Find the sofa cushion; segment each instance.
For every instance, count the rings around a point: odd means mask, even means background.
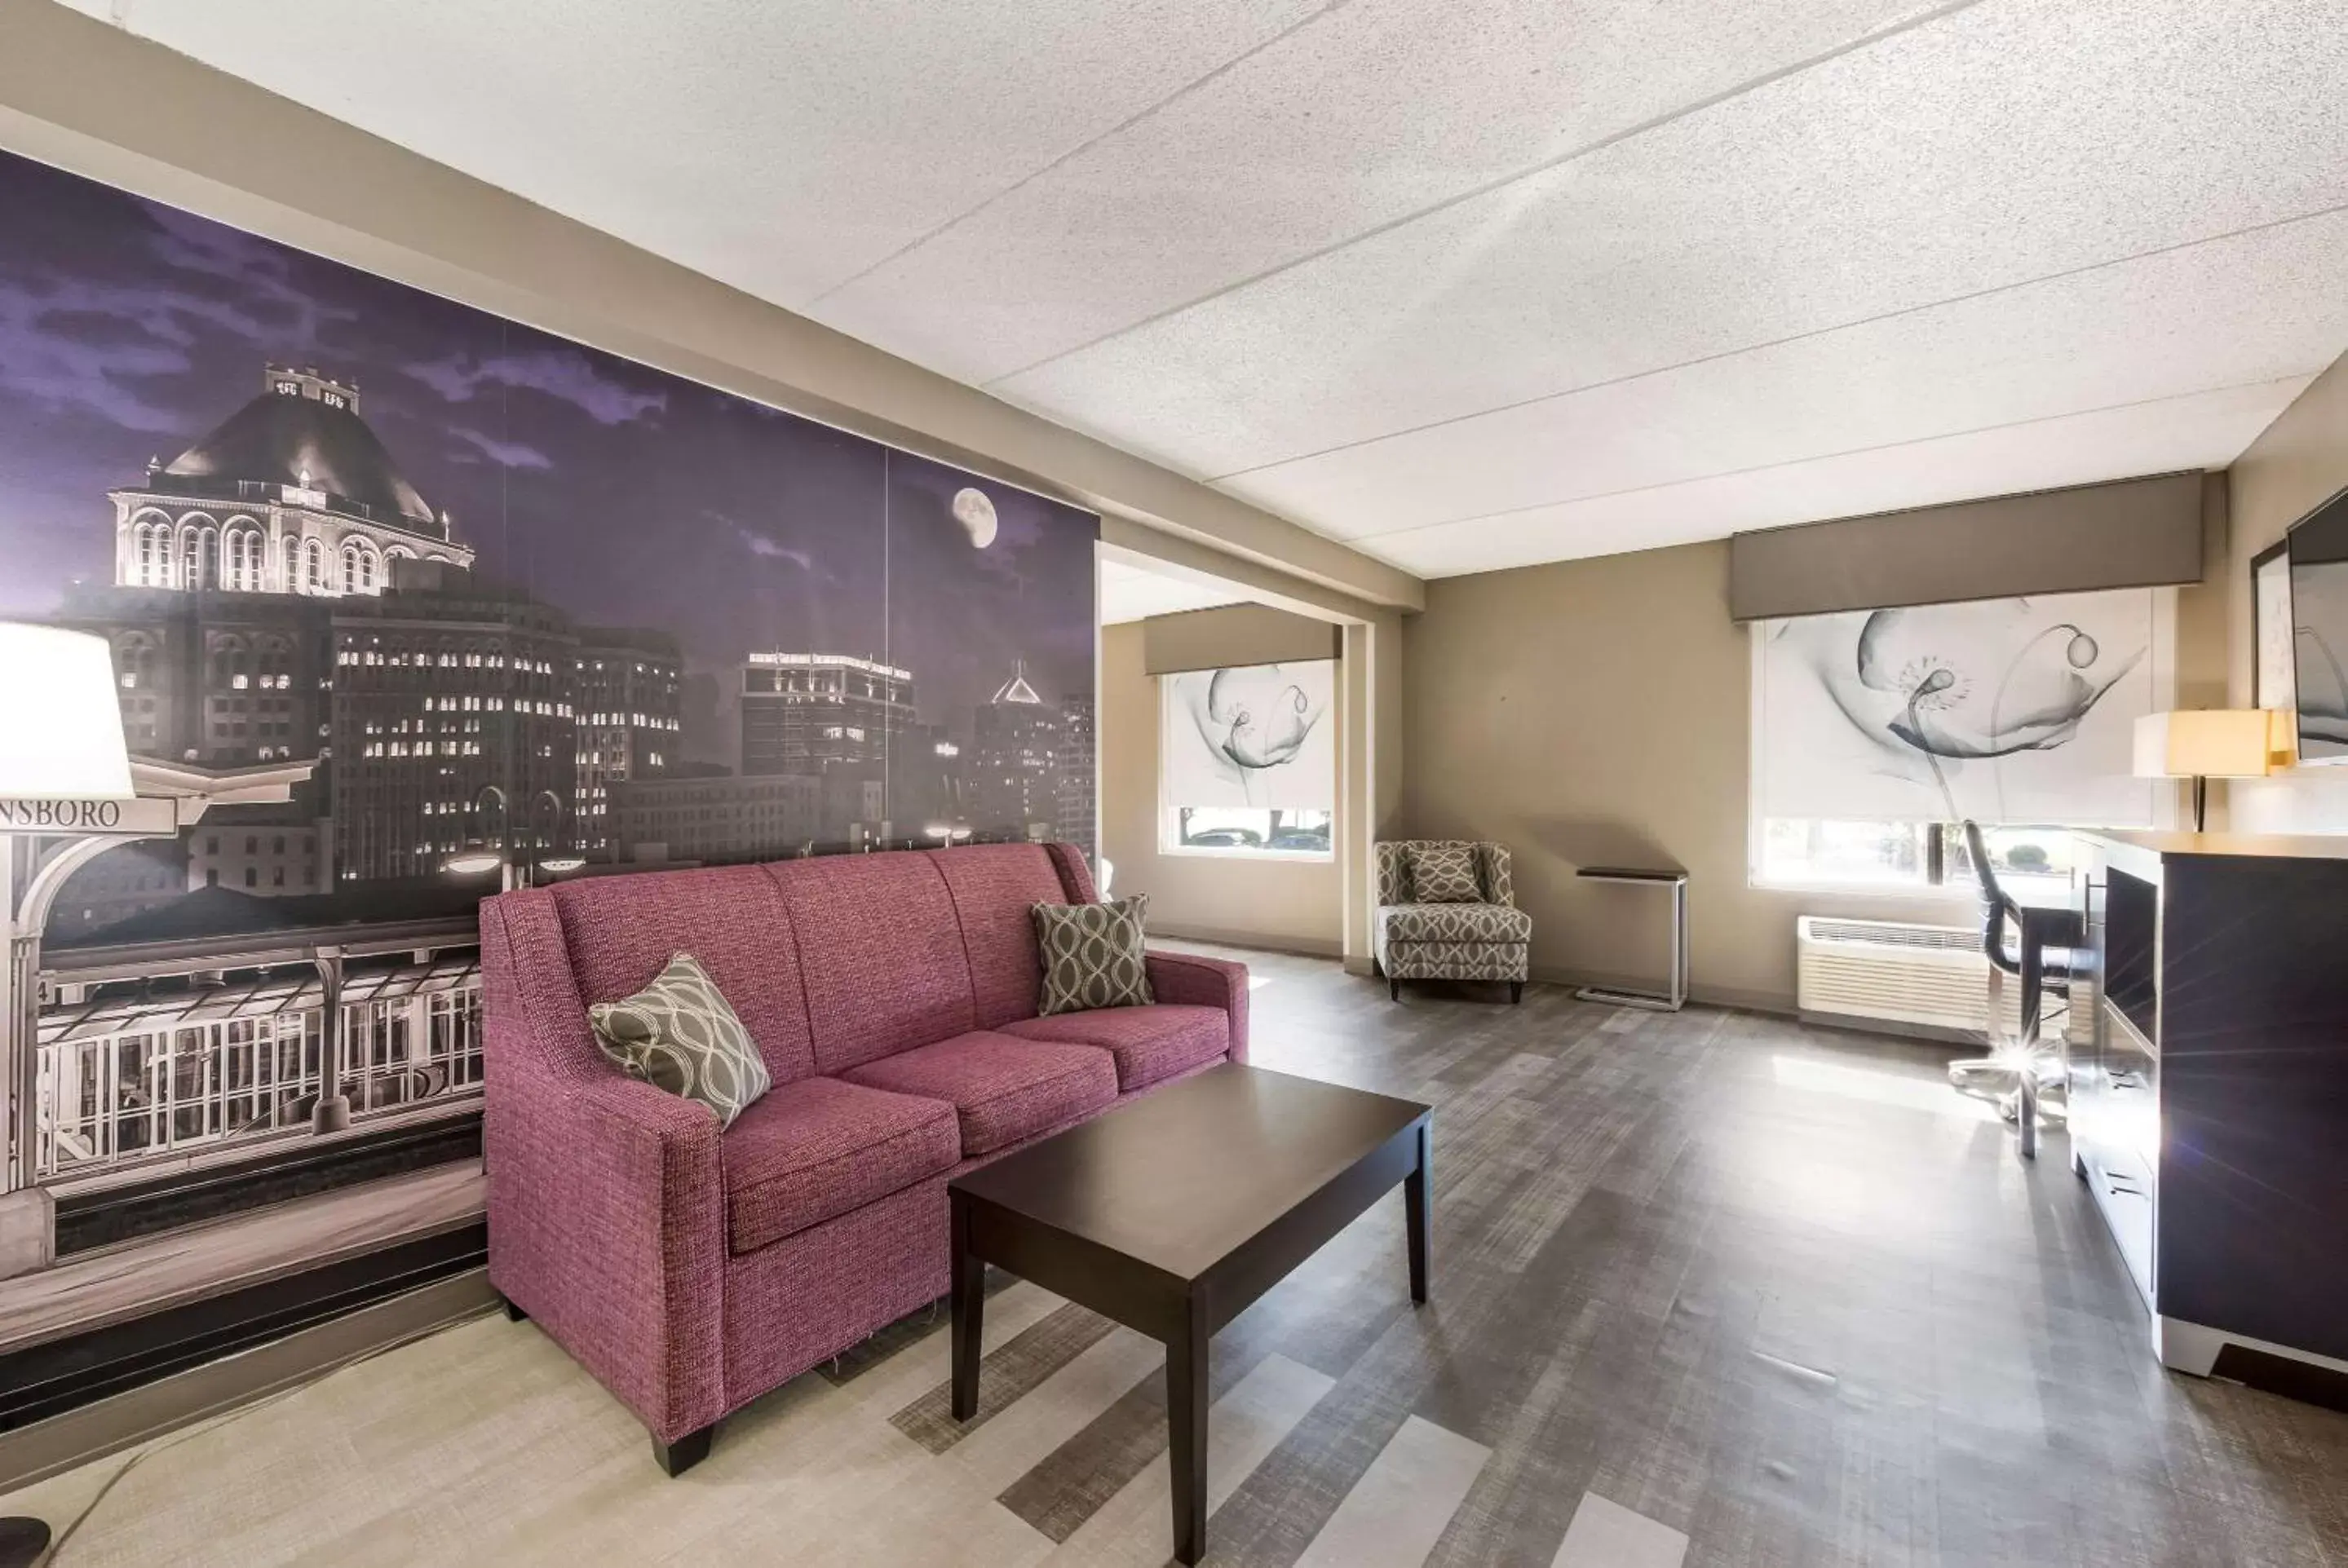
[[[1097,1047],[1022,1038],[991,1031],[973,1031],[863,1064],[843,1074],[850,1082],[898,1093],[952,1102],[959,1117],[963,1154],[983,1155],[1111,1103],[1118,1093],[1117,1071],[1110,1053]]]
[[[1126,1092],[1152,1084],[1228,1054],[1230,1045],[1229,1014],[1215,1007],[1155,1003],[1142,1006],[1065,1013],[1004,1025],[1003,1032],[1026,1039],[1098,1046],[1108,1050],[1115,1061],[1119,1088]]]
[[[780,889],[800,951],[816,1071],[830,1075],[899,1050],[959,1035],[975,1027],[971,972],[953,900],[934,861],[925,853],[835,856],[776,863],[761,867]]]
[[[1043,845],[1003,844],[925,851],[947,886],[957,917],[971,976],[977,1029],[989,1029],[1037,1014],[1042,967],[1030,910],[1035,905],[1065,905],[1071,902],[1059,869]]]
[[[1407,853],[1414,901],[1422,904],[1447,904],[1481,901],[1483,895],[1477,874],[1475,845],[1460,841],[1427,841],[1412,843]]]
[[[1376,917],[1385,939],[1397,942],[1477,943],[1529,943],[1531,933],[1531,917],[1519,908],[1490,904],[1437,903],[1400,905],[1379,909]]]
[[[1146,962],[1146,894],[1105,904],[1067,905],[1036,904],[1031,910],[1042,966],[1042,986],[1035,1012],[1048,1015],[1097,1009],[1140,1006],[1153,1001]]]
[[[691,954],[679,951],[651,985],[625,999],[590,1006],[589,1020],[602,1051],[630,1076],[709,1108],[724,1129],[770,1089],[771,1078],[754,1041],[720,990]]]
[[[772,1080],[778,1083],[808,1076],[814,1071],[797,948],[783,898],[761,866],[742,866],[576,879],[551,888],[582,1001],[589,1005],[619,999],[638,991],[658,976],[679,950],[692,953],[755,1040]]]
[[[730,1251],[750,1252],[943,1172],[957,1163],[962,1153],[954,1107],[941,1101],[919,1099],[825,1078],[811,1078],[778,1087],[743,1113],[720,1141]]]

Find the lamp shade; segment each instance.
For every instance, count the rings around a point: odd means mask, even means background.
[[[115,684],[112,656],[108,643],[98,636],[46,626],[0,621],[0,797],[70,796],[128,799],[134,794]]]
[[[2261,777],[2271,772],[2271,716],[2265,709],[2179,711],[2149,714],[2136,720],[2132,774],[2139,777]]]

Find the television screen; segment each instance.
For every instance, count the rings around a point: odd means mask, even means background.
[[[2343,492],[2295,526],[2289,535],[2299,755],[2303,764],[2348,764],[2348,492]]]

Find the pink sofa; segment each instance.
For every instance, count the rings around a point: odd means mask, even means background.
[[[1247,979],[1243,967],[1186,955],[1149,955],[1155,1006],[1036,1018],[1040,970],[1029,906],[1096,899],[1082,854],[1070,845],[998,845],[592,878],[502,895],[481,905],[490,1279],[515,1316],[533,1318],[644,1422],[671,1475],[703,1457],[718,1419],[947,1291],[948,1179],[1164,1083],[1246,1052]],[[757,1040],[775,1086],[722,1134],[707,1109],[624,1076],[595,1046],[584,1009],[638,990],[680,949],[701,960]]]

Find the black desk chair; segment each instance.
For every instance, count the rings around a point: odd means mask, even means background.
[[[1995,1098],[2017,1122],[2019,1153],[2029,1159],[2036,1154],[2040,1091],[2063,1082],[2065,1069],[2061,1051],[2044,1048],[2040,1040],[2044,997],[2049,989],[2069,1000],[2074,977],[2085,965],[2083,916],[2066,906],[2024,905],[1999,884],[1978,823],[1969,820],[1962,824],[1969,856],[1982,893],[1983,951],[1993,968],[1984,1032],[1991,1040],[1993,1054],[1951,1063],[1950,1081],[1962,1091]],[[1999,1040],[2003,986],[2008,977],[2019,981],[2018,1039]],[[2007,927],[2013,929],[2013,951],[2007,948]]]

